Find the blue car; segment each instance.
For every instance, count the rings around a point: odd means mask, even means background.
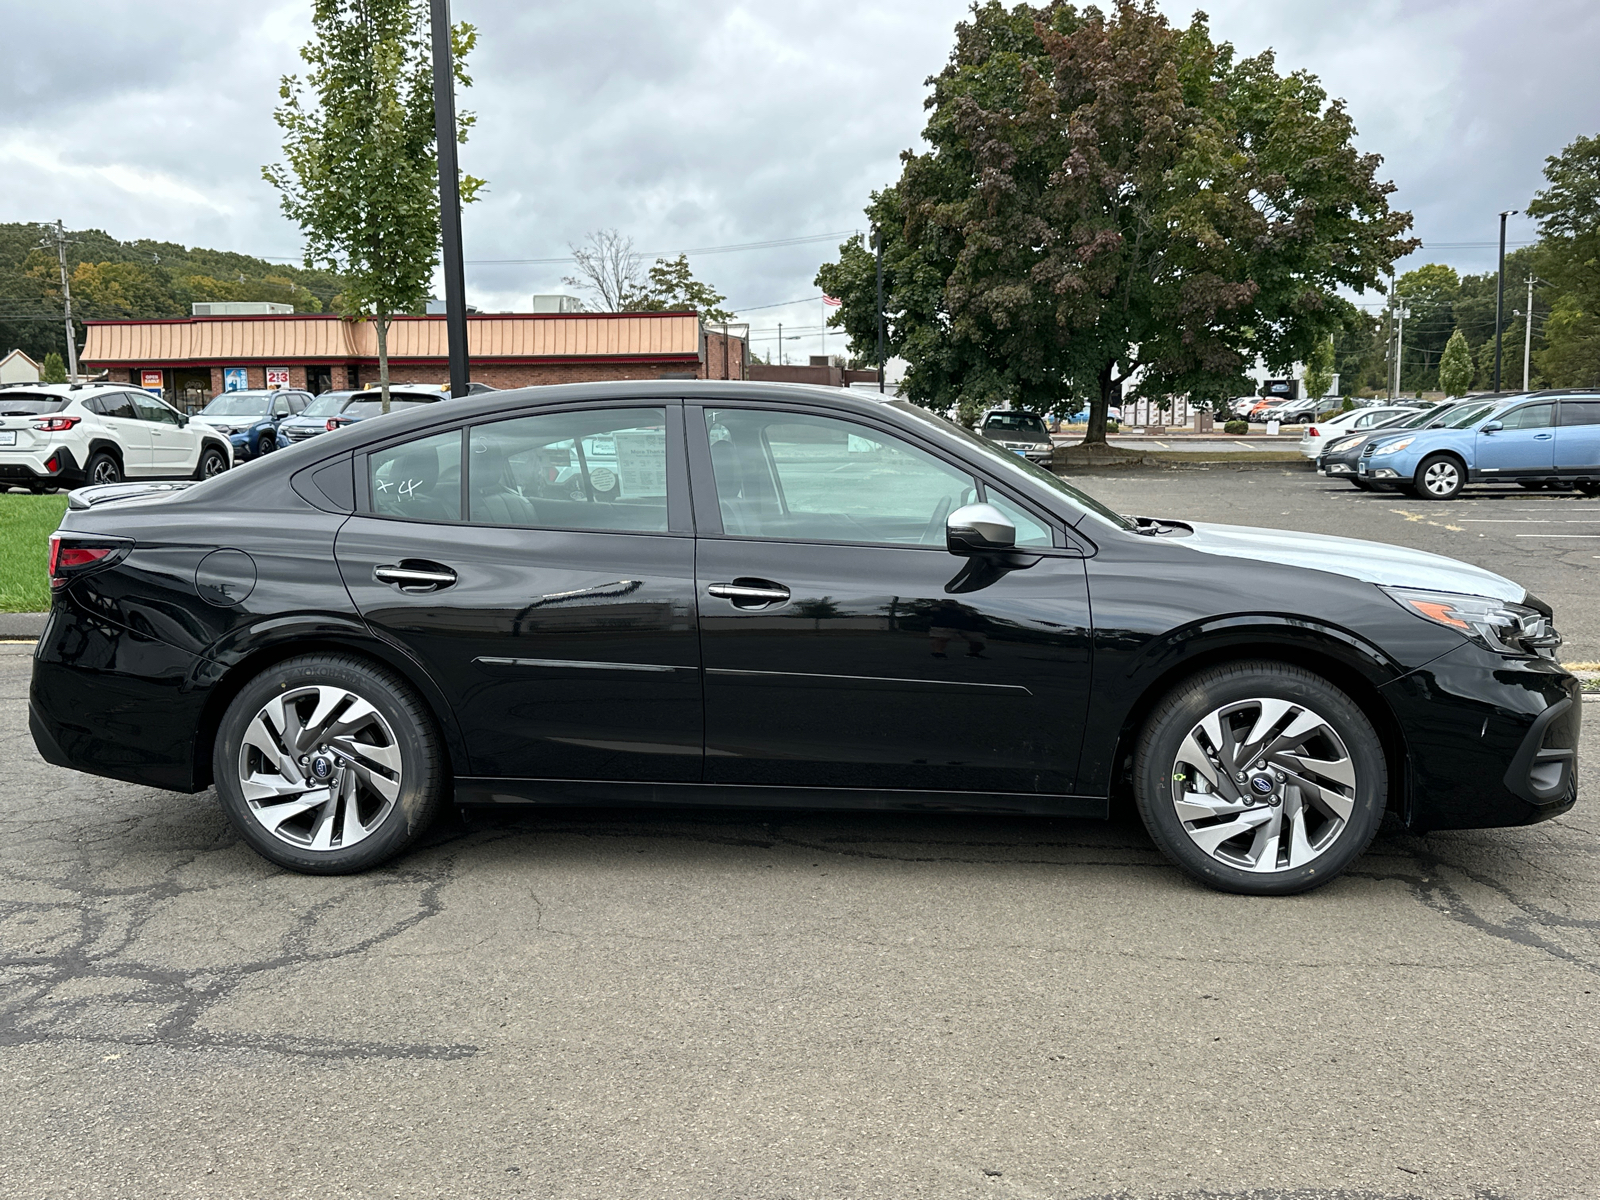
[[[1379,488],[1410,490],[1421,499],[1452,500],[1467,483],[1515,483],[1525,487],[1571,486],[1588,495],[1600,495],[1600,392],[1567,390],[1529,393],[1463,405],[1446,419],[1444,426],[1374,438],[1362,449],[1357,476]]]
[[[232,444],[234,463],[241,463],[271,452],[279,447],[278,428],[282,422],[304,410],[314,399],[308,392],[289,389],[253,389],[219,393],[192,420],[209,426],[228,437]]]

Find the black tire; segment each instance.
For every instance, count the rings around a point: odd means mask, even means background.
[[[260,855],[281,866],[301,873],[330,875],[362,872],[400,855],[423,834],[435,818],[449,789],[449,775],[440,737],[426,705],[401,678],[390,671],[355,656],[321,653],[294,658],[273,666],[246,684],[229,706],[220,723],[213,750],[213,774],[222,807],[239,835]],[[318,850],[290,841],[268,829],[245,794],[241,771],[246,738],[252,722],[273,699],[316,688],[344,689],[370,704],[393,734],[392,747],[399,760],[398,792],[351,845]],[[314,696],[291,702],[303,714],[317,703]],[[330,809],[330,823],[341,820]]]
[[[1221,891],[1251,895],[1288,895],[1306,891],[1331,881],[1368,847],[1384,816],[1388,786],[1386,760],[1380,740],[1364,713],[1348,696],[1321,677],[1301,667],[1269,661],[1246,661],[1209,669],[1179,684],[1158,703],[1147,719],[1137,747],[1134,768],[1135,801],[1148,833],[1168,859],[1196,880]],[[1349,814],[1341,828],[1333,829],[1327,846],[1302,865],[1258,873],[1232,866],[1199,846],[1177,810],[1173,784],[1182,776],[1176,768],[1191,732],[1207,716],[1230,705],[1246,706],[1256,698],[1286,701],[1312,711],[1341,740],[1354,774]],[[1247,812],[1267,812],[1264,799]],[[1271,807],[1289,811],[1286,798]]]
[[[1412,484],[1414,493],[1419,499],[1444,501],[1454,499],[1465,486],[1466,472],[1460,460],[1453,455],[1441,453],[1427,457],[1418,466]]]
[[[1543,490],[1551,486],[1547,481],[1517,481],[1519,487],[1529,490]]]
[[[85,468],[85,486],[119,483],[123,481],[122,465],[115,456],[105,451],[99,451],[91,455]]]
[[[1582,495],[1589,498],[1595,498],[1600,497],[1600,482],[1594,482],[1584,481],[1574,485]]]
[[[276,433],[265,433],[258,439],[257,448],[257,457],[264,456],[277,449]]]
[[[220,474],[229,469],[228,457],[217,446],[206,446],[202,450],[195,472],[195,478],[202,481]]]

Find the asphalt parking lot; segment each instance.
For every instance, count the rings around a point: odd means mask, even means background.
[[[933,1197],[1586,1200],[1600,1192],[1600,852],[1595,754],[1582,761],[1580,807],[1541,827],[1381,838],[1348,875],[1312,895],[1265,902],[1205,892],[1164,864],[1137,823],[871,814],[561,811],[447,822],[396,867],[349,879],[309,878],[274,870],[237,842],[210,794],[185,797],[48,768],[26,734],[27,646],[0,646],[0,1196],[29,1197],[481,1196],[754,1198]],[[1363,494],[1301,472],[1215,468],[1091,476],[1082,485],[1121,509],[1398,541],[1459,556],[1518,578],[1555,605],[1568,659],[1600,659],[1593,581],[1600,562],[1600,502],[1541,493],[1437,503]],[[1585,739],[1600,739],[1600,703],[1587,703]]]

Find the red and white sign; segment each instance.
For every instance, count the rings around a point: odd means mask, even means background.
[[[265,372],[265,385],[268,389],[289,387],[289,367],[266,367]]]
[[[141,388],[148,389],[161,390],[164,382],[162,369],[142,369],[141,374]]]

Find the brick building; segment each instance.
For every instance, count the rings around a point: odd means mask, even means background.
[[[255,388],[268,386],[268,373],[290,386],[318,392],[366,386],[378,380],[377,339],[373,324],[329,315],[291,314],[88,322],[82,362],[88,370],[107,370],[110,380],[161,389],[168,400],[194,411],[234,380]],[[749,377],[745,339],[705,329],[695,313],[547,313],[468,316],[470,378],[500,388],[595,380]],[[448,382],[448,357],[444,316],[396,316],[387,332],[391,380],[411,382]]]

